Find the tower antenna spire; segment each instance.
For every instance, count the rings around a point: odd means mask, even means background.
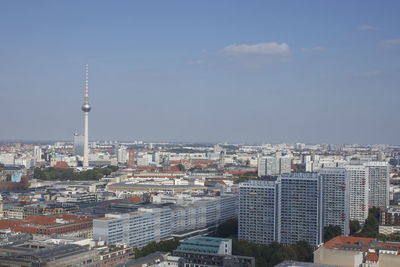
[[[89,92],[88,94],[89,86],[89,66],[87,63],[85,66],[85,88],[84,103],[89,103]]]

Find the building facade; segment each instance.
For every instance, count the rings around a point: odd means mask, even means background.
[[[268,244],[275,241],[285,244],[292,244],[304,239],[313,246],[317,246],[322,242],[323,222],[323,181],[319,173],[291,173],[279,176],[276,180],[260,181],[251,181],[239,184],[239,239],[262,244]]]
[[[125,243],[132,247],[141,248],[154,241],[159,241],[171,238],[175,235],[183,236],[201,230],[213,230],[220,224],[226,220],[237,217],[237,195],[224,195],[224,196],[200,200],[188,205],[179,205],[167,203],[166,204],[145,206],[133,212],[118,214],[106,214],[105,217],[93,220],[93,238],[105,241],[111,244],[121,243]]]
[[[264,157],[260,157],[258,163],[258,175],[259,177],[266,176],[274,176],[291,172],[292,158],[287,156],[283,157],[275,157],[268,156]]]
[[[73,151],[74,155],[84,156],[83,155],[84,149],[84,136],[79,134],[75,133],[73,139]]]
[[[238,219],[239,223],[238,236],[240,240],[246,240],[254,242],[258,244],[267,244],[279,240],[278,218],[279,214],[278,191],[278,185],[277,181],[252,180],[240,184],[239,189],[239,214]]]
[[[368,172],[366,167],[363,165],[346,165],[345,168],[348,173],[349,177],[349,193],[350,197],[349,201],[350,215],[350,220],[358,220],[362,225],[368,216],[369,186]]]
[[[279,191],[279,220],[279,230],[280,237],[278,241],[284,244],[292,244],[298,241],[303,240],[307,241],[311,246],[317,246],[322,243],[323,224],[322,215],[323,194],[322,196],[323,182],[321,176],[317,173],[292,173],[290,174],[285,174],[279,177],[280,182]]]
[[[369,181],[369,207],[378,207],[384,209],[389,206],[389,165],[387,162],[377,161],[375,162],[369,162],[365,164],[368,173]]]
[[[349,211],[349,178],[347,173],[344,168],[326,168],[318,170],[323,181],[323,223],[324,227],[331,225],[335,225],[340,226],[343,235],[349,235],[349,220],[350,216]]]

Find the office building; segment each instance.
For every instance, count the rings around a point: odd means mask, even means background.
[[[349,176],[349,202],[350,216],[350,220],[358,220],[362,225],[368,216],[369,186],[368,171],[364,165],[346,165],[345,168]]]
[[[365,164],[368,173],[369,181],[369,207],[378,207],[384,209],[389,206],[389,164],[386,162],[382,162],[376,161],[378,162],[369,162]]]
[[[324,227],[332,225],[340,226],[343,235],[349,235],[349,220],[350,216],[349,211],[349,178],[345,169],[343,168],[324,168],[319,170],[319,172],[323,181],[323,223]]]

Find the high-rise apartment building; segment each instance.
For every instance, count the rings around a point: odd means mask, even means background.
[[[241,183],[239,187],[239,239],[254,242],[260,244],[267,244],[274,241],[286,244],[292,244],[302,240],[308,241],[311,245],[316,246],[322,242],[322,237],[323,223],[322,218],[323,206],[323,181],[321,177],[318,173],[292,173],[279,176],[276,181],[253,181]]]
[[[345,168],[348,173],[349,177],[349,202],[350,216],[350,220],[358,220],[362,225],[368,216],[369,187],[369,183],[368,172],[366,166],[362,165],[346,165]]]
[[[120,146],[117,151],[117,159],[118,163],[124,164],[127,163],[128,159],[128,152],[126,147],[124,146]]]
[[[76,155],[83,156],[84,152],[84,136],[79,134],[75,133],[73,139],[73,151],[74,155]]]
[[[280,242],[284,244],[292,244],[303,239],[313,246],[316,246],[322,243],[323,224],[322,217],[322,211],[323,196],[322,192],[323,186],[321,176],[317,173],[291,173],[289,174],[284,174],[279,177],[280,182],[279,191],[279,226]]]
[[[291,173],[292,167],[292,161],[293,161],[292,157],[286,156],[279,158],[279,162],[280,174]]]
[[[34,146],[33,156],[34,156],[35,161],[42,161],[42,150],[40,146]]]
[[[378,207],[384,209],[389,206],[389,164],[386,162],[382,162],[377,161],[373,162],[369,162],[365,164],[368,173],[369,181],[369,207]]]
[[[247,182],[241,183],[239,189],[239,214],[238,218],[240,227],[239,226],[238,235],[240,240],[246,240],[254,242],[258,244],[268,244],[278,240],[278,215],[279,217],[278,210],[279,206],[278,199],[277,181],[251,180]]]
[[[268,157],[263,157],[259,158],[258,167],[258,175],[259,177],[264,176],[270,176],[279,175],[279,159],[278,159],[274,157],[266,156]]]
[[[350,216],[349,211],[349,202],[350,198],[349,193],[349,177],[345,168],[324,168],[319,170],[323,183],[323,226],[326,227],[330,225],[335,225],[340,226],[342,231],[342,235],[349,235],[349,220]]]
[[[265,157],[260,157],[258,163],[258,175],[259,177],[266,176],[274,176],[286,173],[290,173],[291,171],[292,158],[290,157],[275,157],[267,156]]]
[[[127,163],[128,168],[133,168],[135,165],[135,151],[131,149],[129,150],[128,151],[128,165]]]

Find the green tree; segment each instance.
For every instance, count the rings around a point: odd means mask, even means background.
[[[350,235],[352,235],[358,232],[361,228],[360,224],[358,220],[350,220],[349,226],[350,228]]]
[[[328,241],[333,238],[342,234],[342,232],[340,226],[334,225],[330,225],[325,227],[324,228],[324,242]]]
[[[181,171],[185,171],[185,166],[182,164],[178,164],[176,167]]]
[[[215,234],[216,237],[225,237],[223,238],[230,237],[236,237],[238,233],[238,220],[236,219],[230,219],[228,220],[227,220],[218,226],[216,231]]]
[[[302,240],[297,242],[291,246],[295,251],[297,256],[297,260],[303,262],[312,262],[313,260],[313,249],[309,244],[307,241]]]
[[[179,241],[174,239],[175,240],[170,240],[150,243],[144,247],[140,249],[136,249],[135,252],[135,258],[140,258],[148,255],[157,251],[167,252],[171,252],[176,249],[179,244]]]
[[[369,215],[373,215],[379,223],[380,219],[380,215],[381,211],[379,207],[373,207],[369,209]]]
[[[297,260],[297,256],[295,251],[292,247],[288,246],[289,247],[283,246],[281,246],[278,251],[274,254],[273,254],[269,263],[269,265],[275,266],[283,261],[288,260]]]
[[[313,261],[313,248],[305,241],[299,241],[295,244],[288,246],[275,242],[268,245],[259,245],[249,242],[243,241],[239,241],[233,238],[232,247],[233,245],[232,252],[235,255],[240,255],[244,256],[255,257],[256,261],[256,266],[273,266],[285,260],[293,260],[311,262]]]
[[[370,214],[366,220],[362,229],[361,232],[354,234],[354,236],[365,237],[374,238],[378,237],[379,233],[379,225],[377,220],[375,216],[371,214]]]

